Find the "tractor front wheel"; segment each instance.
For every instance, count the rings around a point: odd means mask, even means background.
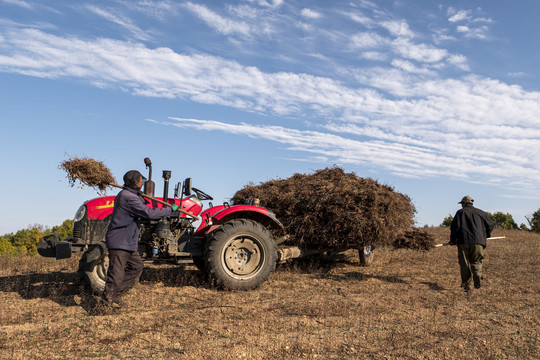
[[[87,283],[93,292],[98,295],[102,294],[105,288],[105,283],[107,279],[107,274],[109,263],[108,252],[104,244],[99,243],[91,246],[82,256],[79,263],[79,270]]]
[[[210,278],[216,286],[228,289],[250,290],[256,288],[265,281],[275,269],[277,260],[277,253],[275,241],[269,231],[260,224],[254,221],[245,219],[237,219],[226,223],[212,233],[206,246],[205,257],[206,269]]]

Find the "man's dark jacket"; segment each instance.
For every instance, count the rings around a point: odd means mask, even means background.
[[[486,246],[486,238],[490,237],[494,226],[493,220],[483,211],[472,206],[472,204],[467,204],[466,206],[456,212],[456,213],[451,224],[451,232],[450,243],[472,245],[481,245]]]
[[[150,219],[159,219],[162,217],[169,217],[172,213],[172,209],[169,207],[161,209],[154,209],[145,205],[144,199],[140,196],[136,190],[129,188],[124,188],[115,198],[113,211],[111,219],[106,235],[106,246],[110,249],[119,249],[131,251],[137,251],[141,218]]]

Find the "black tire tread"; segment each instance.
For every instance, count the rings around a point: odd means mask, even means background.
[[[211,234],[205,250],[205,260],[207,273],[214,286],[221,288],[232,290],[251,290],[256,288],[267,280],[276,267],[277,261],[277,252],[275,242],[270,232],[261,224],[251,220],[245,219],[237,219],[227,222]],[[240,280],[229,277],[220,269],[219,258],[222,246],[226,240],[238,232],[248,232],[258,237],[262,242],[265,248],[266,263],[258,275],[253,278],[246,280]]]

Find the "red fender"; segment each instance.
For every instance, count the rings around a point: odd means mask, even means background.
[[[265,208],[251,205],[237,205],[233,206],[225,205],[221,205],[209,209],[201,213],[202,221],[197,231],[197,236],[206,236],[206,234],[210,233],[225,223],[231,220],[240,218],[253,220],[271,228],[284,230],[282,223],[278,220],[273,212]]]

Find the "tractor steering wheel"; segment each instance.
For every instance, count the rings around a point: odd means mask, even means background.
[[[196,193],[197,197],[201,200],[213,200],[213,197],[212,197],[201,190],[198,189],[194,187],[192,187],[192,190]]]

